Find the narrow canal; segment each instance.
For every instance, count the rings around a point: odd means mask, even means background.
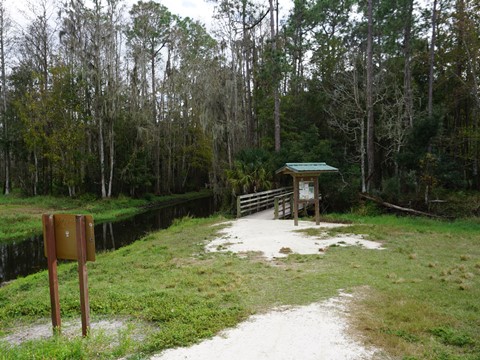
[[[168,206],[152,209],[121,221],[99,224],[95,226],[95,243],[97,253],[109,250],[114,250],[131,243],[143,237],[148,233],[156,230],[168,228],[174,220],[187,216],[198,217],[208,217],[215,212],[213,197],[187,201]],[[11,280],[34,273],[47,268],[47,262],[44,254],[42,234],[27,239],[9,244],[0,244],[0,283]]]

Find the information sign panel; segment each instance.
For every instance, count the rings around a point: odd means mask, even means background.
[[[314,193],[314,182],[312,181],[300,181],[299,184],[299,200],[302,201],[312,200],[315,198]]]
[[[76,215],[68,214],[53,214],[54,220],[55,245],[57,259],[72,260],[78,260],[77,251],[76,226]],[[94,228],[93,217],[90,215],[85,215],[86,258],[87,261],[95,261],[95,247]],[[44,242],[45,256],[47,256],[47,248],[46,239],[44,236]]]
[[[93,219],[91,215],[78,215],[62,214],[52,215],[44,214],[42,218],[44,234],[44,240],[45,256],[47,257],[51,305],[52,311],[52,324],[54,333],[60,333],[61,325],[58,285],[57,259],[78,260],[78,268],[80,291],[80,303],[82,318],[82,336],[88,336],[90,325],[90,314],[88,294],[88,281],[86,263],[88,261],[95,261],[95,248]]]

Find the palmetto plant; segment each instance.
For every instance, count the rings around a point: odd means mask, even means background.
[[[266,155],[255,151],[244,151],[239,156],[232,169],[226,170],[227,181],[231,187],[234,195],[256,192],[270,189],[272,185],[270,172],[266,168]]]

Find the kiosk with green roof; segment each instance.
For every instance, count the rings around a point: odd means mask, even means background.
[[[298,226],[298,214],[299,204],[302,203],[306,206],[313,202],[315,206],[315,221],[318,226],[320,222],[319,191],[319,184],[318,179],[321,173],[332,172],[338,172],[338,169],[328,165],[322,161],[317,163],[287,163],[281,168],[276,171],[276,174],[285,174],[293,176],[294,206],[293,212],[295,226]]]

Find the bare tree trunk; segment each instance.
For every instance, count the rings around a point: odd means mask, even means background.
[[[278,78],[275,85],[274,102],[275,102],[274,107],[275,107],[274,111],[275,117],[275,149],[277,152],[280,151],[281,145],[281,134],[280,111],[280,96],[279,89],[281,81],[280,66],[277,58],[275,59],[276,65],[276,69]],[[276,0],[276,25],[275,38],[273,42],[275,45],[275,49],[274,54],[278,49],[278,44],[279,22],[279,0]]]
[[[251,81],[251,73],[250,58],[249,54],[251,53],[249,49],[247,53],[246,64],[246,79],[247,89],[246,87],[247,95],[247,108],[246,110],[247,114],[247,118],[249,131],[248,140],[252,146],[257,146],[256,140],[257,136],[256,135],[256,129],[254,121],[253,106],[252,96]]]
[[[480,85],[478,79],[478,60],[478,52],[473,54],[469,48],[466,38],[462,39],[466,54],[467,54],[467,61],[468,67],[471,73],[472,81],[472,87],[471,92],[475,101],[475,105],[472,110],[473,132],[473,136],[471,140],[473,151],[472,168],[473,188],[477,190],[480,189],[479,168],[479,141],[478,137],[479,131],[480,98]],[[463,36],[466,36],[465,32]]]
[[[428,116],[431,117],[433,110],[433,88],[434,66],[435,54],[436,34],[437,10],[436,8],[437,4],[437,0],[433,0],[432,17],[432,31],[430,49],[430,56],[429,60],[430,60],[429,76],[428,99]]]
[[[473,158],[472,169],[473,185],[473,189],[480,190],[479,167],[479,140],[475,137],[473,140]],[[480,103],[478,99],[478,92],[477,94],[477,108],[474,110],[473,115],[474,122],[473,127],[474,134],[479,134],[479,109]]]
[[[368,28],[367,51],[367,84],[366,88],[367,124],[367,137],[366,141],[367,145],[367,151],[368,171],[366,188],[367,192],[371,192],[373,178],[375,170],[375,165],[374,126],[373,101],[373,11],[372,0],[368,0]]]
[[[107,196],[109,199],[112,195],[113,180],[114,172],[115,147],[114,124],[112,118],[112,121],[110,131],[110,149],[109,147],[110,155],[110,172],[109,177],[108,192]]]
[[[98,139],[100,167],[101,179],[101,194],[102,198],[106,198],[107,197],[105,177],[105,162],[104,145],[103,122],[103,118],[102,114],[98,114],[98,127],[99,135]]]
[[[275,28],[275,15],[274,10],[273,0],[269,0],[270,10],[270,19],[271,37],[271,41],[273,61],[275,67],[274,82],[273,86],[274,106],[274,128],[275,150],[276,152],[280,151],[281,145],[280,111],[279,84],[278,78],[279,74],[277,74],[278,69],[277,50],[277,38]],[[278,18],[278,11],[277,16]]]
[[[233,136],[229,135],[234,132],[234,128],[237,123],[237,114],[238,110],[237,99],[238,94],[237,83],[237,57],[235,53],[234,42],[235,41],[231,41],[231,54],[232,58],[231,73],[233,86],[232,93],[233,105],[231,102],[226,109],[226,131],[227,149],[229,168],[233,168],[233,154],[234,149]]]
[[[254,142],[256,146],[260,146],[260,139],[258,119],[254,110],[256,107],[256,97],[251,96],[252,106],[252,111],[253,115],[252,119],[254,128],[256,129],[255,134],[255,138]],[[255,74],[258,67],[258,56],[256,48],[256,39],[254,35],[252,38],[252,73]],[[253,78],[253,91],[258,89],[258,81],[254,75]]]
[[[238,97],[239,97],[238,92],[238,81],[237,70],[239,66],[239,60],[234,47],[232,47],[232,59],[236,59],[232,63],[233,97],[233,121],[229,124],[231,124],[231,128],[229,129],[229,133],[236,133],[236,127],[238,126],[239,116],[240,110],[239,112]],[[234,152],[235,148],[235,137],[232,136],[231,139],[232,142],[231,147]]]
[[[2,106],[1,111],[3,130],[4,152],[4,170],[5,174],[4,189],[4,194],[9,196],[10,190],[10,161],[9,140],[7,114],[7,86],[6,73],[5,52],[6,38],[7,22],[3,0],[0,3],[0,55],[1,77],[1,88]]]
[[[152,89],[152,123],[155,124],[157,123],[157,114],[156,95],[156,70],[155,66],[156,60],[156,56],[157,54],[154,49],[151,49],[151,71],[152,81],[151,85]]]
[[[34,175],[33,194],[35,197],[38,193],[38,189],[39,175],[38,165],[39,167],[38,161],[37,150],[35,145],[33,153],[34,159],[34,169],[35,167]]]
[[[110,123],[109,134],[109,176],[107,197],[110,198],[112,196],[115,158],[115,134],[114,130],[115,122],[118,116],[119,108],[120,78],[119,72],[120,66],[120,42],[118,32],[116,29],[118,22],[116,18],[118,1],[108,1],[109,7],[108,11],[109,15],[109,21],[108,25],[109,33],[109,43],[107,44],[108,58],[108,73],[110,89],[109,100],[110,113],[109,114]]]
[[[366,143],[365,139],[366,137],[365,120],[362,114],[359,121],[360,135],[360,141],[359,150],[360,154],[361,176],[361,183],[362,193],[366,193],[367,189],[366,184]],[[354,101],[358,109],[362,109],[363,100],[361,98],[358,87],[358,78],[357,74],[356,65],[354,65],[353,68],[353,82],[352,82],[354,94]]]
[[[277,84],[274,90],[274,112],[275,134],[275,152],[279,152],[281,148],[281,137],[280,116],[280,100],[279,93],[278,84]]]
[[[102,65],[100,57],[101,37],[101,30],[102,26],[101,17],[101,6],[100,1],[96,0],[95,3],[95,25],[93,38],[94,56],[94,70],[95,98],[94,117],[96,121],[98,129],[98,148],[100,172],[101,194],[102,198],[106,198],[107,196],[105,176],[104,129],[104,125],[102,99]]]
[[[413,127],[413,103],[412,84],[411,61],[411,32],[412,24],[413,4],[413,0],[408,0],[408,7],[406,15],[406,19],[404,37],[404,56],[405,60],[404,71],[404,86],[405,108],[405,112],[406,122],[408,126]]]
[[[244,70],[244,81],[246,90],[245,93],[245,111],[244,109],[246,123],[247,133],[247,143],[250,147],[255,145],[255,139],[254,132],[255,130],[253,120],[252,102],[251,83],[251,79],[250,56],[251,49],[248,32],[246,18],[247,17],[246,10],[247,1],[244,0],[242,3],[242,16],[243,36],[243,40],[242,45],[243,49],[242,54],[243,52]]]
[[[362,118],[362,120],[360,123],[360,152],[361,174],[361,179],[362,193],[366,193],[367,191],[367,179],[366,172],[367,174],[366,165],[366,145],[365,141],[366,135],[365,122]]]
[[[152,104],[152,125],[155,130],[155,149],[154,153],[155,159],[154,163],[155,169],[154,168],[155,178],[155,194],[157,195],[161,193],[160,166],[160,128],[157,117],[156,91],[156,70],[155,66],[157,54],[153,48],[151,50],[151,70]]]

